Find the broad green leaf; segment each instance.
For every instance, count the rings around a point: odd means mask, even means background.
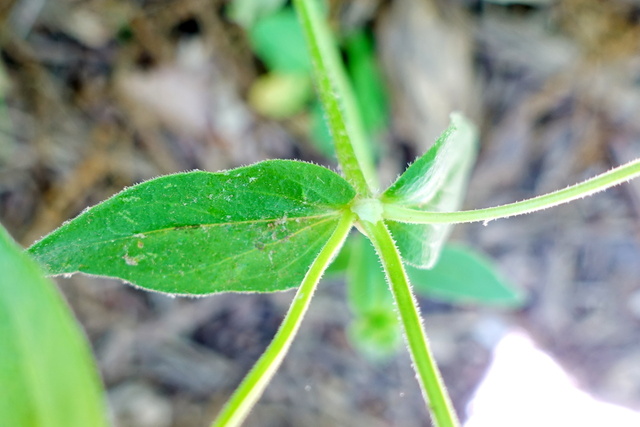
[[[106,426],[106,412],[100,382],[89,348],[70,311],[58,293],[54,284],[45,278],[36,263],[25,254],[11,238],[4,228],[0,226],[0,328],[0,424],[4,426],[73,427]]]
[[[395,353],[399,347],[402,339],[400,327],[393,303],[393,298],[386,281],[385,276],[375,251],[369,240],[360,235],[354,235],[350,244],[350,256],[347,274],[347,292],[349,304],[354,315],[354,319],[348,330],[348,335],[353,345],[357,348],[366,356],[373,360],[380,360]]]
[[[430,270],[426,270],[408,267],[407,271],[416,293],[451,303],[458,304],[473,304],[512,307],[521,306],[524,301],[522,292],[503,278],[488,259],[472,250],[456,245],[446,245],[436,265]]]
[[[265,62],[269,70],[287,73],[304,73],[309,74],[311,70],[311,60],[305,42],[301,26],[293,9],[287,7],[260,19],[250,30],[250,39],[254,50],[259,58]]]
[[[250,166],[218,173],[196,171],[160,177],[127,189],[85,212],[32,246],[29,251],[54,275],[78,272],[120,278],[144,288],[174,294],[205,294],[228,291],[249,292],[267,292],[287,289],[299,285],[312,261],[335,229],[343,208],[355,196],[352,187],[336,173],[317,165],[287,160],[269,160]]]
[[[413,163],[383,194],[382,201],[387,204],[394,204],[418,210],[446,212],[458,210],[462,202],[468,179],[477,151],[477,133],[475,127],[462,114],[452,114],[450,126],[427,152]],[[434,265],[451,228],[448,224],[410,224],[388,221],[388,226],[397,244],[403,258],[407,263],[420,268],[429,268]]]

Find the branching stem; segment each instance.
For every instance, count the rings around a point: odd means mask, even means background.
[[[262,394],[268,384],[281,364],[290,347],[292,342],[298,331],[321,276],[339,251],[349,233],[354,221],[354,216],[350,211],[345,212],[333,234],[328,241],[311,266],[298,290],[280,327],[273,340],[229,400],[211,427],[223,427],[239,426],[245,419]]]
[[[381,209],[380,203],[373,203],[372,195],[378,184],[370,153],[367,147],[353,94],[349,85],[336,47],[328,27],[318,9],[318,2],[314,0],[294,0],[307,40],[313,65],[317,90],[325,111],[334,141],[338,161],[346,179],[353,185],[363,203],[352,206],[362,221],[364,227],[380,256],[389,280],[390,286],[397,303],[399,315],[406,333],[408,346],[425,400],[430,405],[434,419],[439,427],[455,427],[459,424],[436,365],[430,352],[418,309],[417,303],[413,297],[398,251],[389,233],[380,217]]]
[[[361,224],[374,246],[382,262],[390,288],[395,300],[400,319],[404,329],[409,351],[425,401],[429,407],[436,427],[458,427],[459,423],[434,358],[431,352],[421,319],[417,302],[413,294],[399,253],[389,231],[381,220],[375,223],[362,221]]]

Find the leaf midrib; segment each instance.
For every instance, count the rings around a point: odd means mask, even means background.
[[[266,250],[270,246],[276,245],[280,243],[284,240],[289,239],[298,234],[311,228],[315,227],[330,220],[326,218],[326,220],[313,223],[306,226],[297,230],[293,233],[286,236],[271,243],[267,243],[262,250]],[[230,256],[219,261],[215,263],[208,264],[205,266],[193,271],[200,271],[206,267],[213,267],[228,261],[251,253],[260,250],[255,247],[247,251]],[[290,262],[291,263],[285,264],[288,266],[294,263]],[[295,258],[296,260],[300,258],[300,256]],[[306,254],[308,251],[303,252]],[[253,277],[259,277],[258,275]]]
[[[279,221],[294,222],[298,220],[302,220],[319,219],[332,216],[339,216],[340,210],[334,212],[318,215],[299,217],[286,217],[286,219],[282,217],[276,217],[254,220],[236,221],[232,221],[221,223],[214,223],[192,224],[182,225],[162,228],[146,231],[137,231],[125,236],[104,240],[95,240],[84,243],[78,241],[60,245],[60,247],[87,247],[101,244],[110,243],[135,238],[140,239],[144,239],[147,235],[165,232],[175,231],[183,229],[202,229],[234,225],[246,225]],[[36,245],[40,245],[39,241]]]

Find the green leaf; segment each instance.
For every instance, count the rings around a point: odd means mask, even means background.
[[[251,29],[249,35],[254,50],[259,58],[265,62],[269,70],[288,73],[296,73],[311,74],[311,60],[305,42],[301,26],[293,9],[286,7],[259,20]]]
[[[362,116],[363,124],[369,140],[386,127],[389,108],[383,80],[375,58],[375,51],[371,37],[363,30],[359,30],[345,40],[345,49],[348,60],[348,72],[353,85],[357,103]],[[371,148],[377,152],[380,148],[378,144],[370,142]]]
[[[8,426],[75,427],[106,426],[106,413],[99,379],[89,348],[70,311],[56,290],[55,285],[45,278],[35,262],[26,255],[11,238],[4,228],[0,226],[0,356],[0,424]]]
[[[454,304],[467,304],[472,303],[482,305],[512,307],[520,307],[524,301],[524,294],[503,278],[488,259],[480,254],[467,248],[455,245],[446,245],[436,265],[430,270],[426,270],[408,267],[407,271],[416,293]]]
[[[249,292],[267,292],[287,289],[299,285],[310,265],[334,230],[345,206],[354,196],[353,188],[336,173],[317,165],[287,160],[270,160],[250,166],[218,173],[198,171],[165,176],[131,187],[83,213],[31,247],[30,251],[53,275],[79,272],[120,278],[147,289],[176,294],[205,294],[228,291]]]
[[[375,53],[372,41],[364,31],[358,31],[345,40],[345,53],[347,58],[349,77],[352,84],[358,109],[362,116],[363,127],[367,136],[364,142],[367,150],[371,153],[371,157],[377,160],[380,155],[381,142],[380,133],[387,126],[388,112],[388,103],[381,75],[376,63]],[[311,134],[313,142],[323,155],[334,158],[335,152],[330,131],[325,119],[326,115],[320,103],[315,103],[311,108],[312,119]]]
[[[477,151],[477,133],[475,127],[463,115],[454,113],[451,117],[451,123],[449,127],[429,150],[412,164],[384,193],[381,199],[386,204],[392,204],[423,211],[448,212],[458,210],[462,202],[468,179]],[[409,264],[421,268],[429,268],[434,265],[450,230],[450,224],[409,224],[388,220],[387,224],[395,240],[403,258]]]
[[[396,354],[402,343],[402,335],[398,318],[393,310],[381,310],[375,311],[371,311],[356,317],[348,327],[347,335],[352,345],[368,359],[374,362],[379,362],[387,360],[391,357]]]
[[[311,118],[310,132],[311,141],[318,150],[326,157],[332,159],[336,158],[336,154],[332,136],[327,122],[325,113],[321,103],[319,101],[312,103],[310,110]]]
[[[402,339],[399,321],[393,305],[393,298],[386,281],[385,276],[376,253],[370,241],[361,235],[354,235],[352,239],[349,250],[350,256],[347,274],[347,291],[348,301],[355,318],[348,330],[348,335],[353,345],[372,361],[382,360],[394,354],[400,346]]]
[[[347,278],[348,302],[353,312],[357,314],[361,314],[381,308],[389,308],[393,313],[393,299],[388,287],[385,276],[376,253],[369,240],[360,235],[353,235],[349,248],[350,256],[347,273]]]

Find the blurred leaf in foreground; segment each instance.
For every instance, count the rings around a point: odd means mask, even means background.
[[[0,349],[0,424],[4,426],[72,427],[107,426],[106,413],[99,376],[94,365],[88,345],[68,308],[51,281],[45,279],[37,264],[26,255],[11,238],[4,228],[0,226]]]

